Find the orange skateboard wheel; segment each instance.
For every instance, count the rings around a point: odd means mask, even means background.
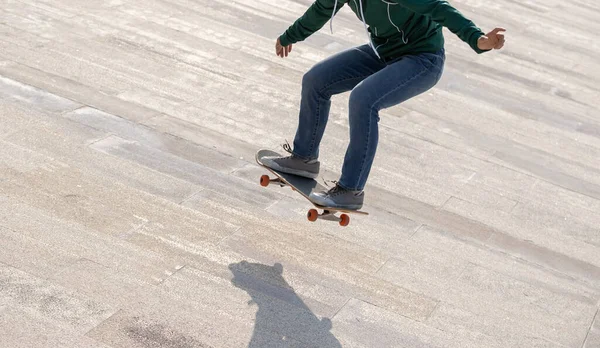
[[[315,209],[310,209],[307,214],[307,217],[309,221],[313,222],[317,220],[319,215],[317,210]]]
[[[262,175],[260,179],[260,185],[264,187],[267,187],[269,185],[270,181],[270,177],[267,175]]]
[[[342,214],[340,217],[340,223],[339,221],[340,226],[348,226],[348,225],[350,221],[350,217],[346,214]]]

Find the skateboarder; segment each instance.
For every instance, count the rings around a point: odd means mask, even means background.
[[[286,143],[284,148],[291,156],[266,159],[262,163],[276,170],[313,178],[317,177],[320,165],[318,160],[319,146],[327,123],[331,96],[349,91],[349,116],[350,142],[345,154],[341,177],[334,187],[328,191],[311,194],[310,199],[319,205],[352,209],[361,209],[364,199],[364,188],[375,156],[378,140],[379,111],[401,103],[432,88],[439,80],[442,74],[445,59],[444,42],[442,26],[446,27],[479,54],[490,50],[503,48],[504,42],[504,29],[497,28],[485,34],[445,0],[316,0],[303,15],[276,40],[276,55],[286,58],[292,50],[292,44],[302,41],[321,28],[329,20],[331,24],[336,13],[347,4],[362,22],[369,40],[367,44],[343,51],[315,65],[303,76],[299,119],[299,123],[292,148]]]

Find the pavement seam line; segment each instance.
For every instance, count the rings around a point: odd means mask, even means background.
[[[598,308],[592,320],[588,329],[585,337],[581,346],[581,348],[585,348],[585,346],[588,340],[588,338],[594,324],[595,323],[598,316],[599,311],[600,313],[600,308]]]

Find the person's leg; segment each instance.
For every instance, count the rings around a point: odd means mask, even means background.
[[[332,96],[338,94],[352,90],[355,86],[369,76],[386,67],[386,65],[376,57],[368,45],[362,45],[339,53],[315,65],[304,76],[302,82],[302,90],[299,117],[299,123],[294,142],[293,152],[296,156],[306,159],[318,159],[319,147],[328,119]]]
[[[294,140],[293,148],[284,147],[292,156],[264,160],[265,165],[277,170],[293,174],[315,178],[319,171],[319,164],[317,160],[319,153],[319,147],[328,119],[331,102],[330,99],[333,95],[352,90],[356,85],[369,76],[386,67],[386,65],[376,57],[368,45],[363,45],[339,53],[313,66],[303,77],[298,126]]]
[[[438,82],[442,74],[445,57],[443,50],[434,55],[429,53],[406,56],[390,64],[385,68],[365,79],[351,91],[349,103],[350,142],[347,149],[340,179],[334,192],[316,194],[313,200],[322,205],[346,206],[353,209],[360,209],[364,198],[363,190],[367,180],[375,155],[378,142],[378,131],[379,111],[405,101],[428,90]]]

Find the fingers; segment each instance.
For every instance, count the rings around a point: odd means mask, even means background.
[[[281,46],[280,45],[277,49],[277,55],[281,57],[282,58],[287,57],[288,51],[287,52],[287,47]]]
[[[503,33],[500,33],[496,34],[496,43],[494,47],[496,49],[500,49],[504,46],[505,42],[505,37]]]
[[[505,42],[505,36],[504,32],[507,30],[501,27],[500,27],[493,29],[487,36],[491,38],[492,38],[493,46],[494,49],[500,49],[504,46]]]
[[[275,44],[275,49],[277,57],[278,56],[280,56],[281,47],[279,38],[278,37]]]
[[[505,43],[505,40],[503,36],[501,39],[500,38],[494,48],[497,49],[499,49],[503,47]]]
[[[281,57],[282,58],[285,56],[287,56],[287,51],[286,47],[282,46],[280,42],[280,41],[279,37],[276,41],[275,47],[276,51],[276,55]]]
[[[287,57],[288,55],[292,50],[292,45],[282,46],[279,39],[277,39],[276,42],[275,47],[276,55],[281,57],[282,58]]]
[[[494,29],[487,35],[495,35],[506,31],[506,29],[501,27],[498,27]]]

